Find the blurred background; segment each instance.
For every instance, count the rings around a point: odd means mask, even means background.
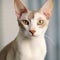
[[[4,49],[4,45],[5,46],[13,40],[15,40],[13,39],[17,36],[19,29],[17,22],[17,21],[14,8],[14,0],[0,0],[0,51],[3,47]],[[48,29],[45,35],[47,47],[47,55],[45,60],[60,60],[60,0],[54,0],[54,7],[52,17],[51,16],[50,21]],[[27,7],[31,10],[37,10],[43,5],[46,0],[22,0]]]

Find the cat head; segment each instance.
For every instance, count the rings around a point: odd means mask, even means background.
[[[47,0],[43,6],[37,11],[31,11],[26,8],[20,0],[14,0],[14,5],[17,18],[20,29],[20,31],[22,31],[25,36],[41,36],[43,34],[44,35],[47,29],[49,23],[49,19],[52,14],[53,4],[54,6],[54,1],[52,0]]]

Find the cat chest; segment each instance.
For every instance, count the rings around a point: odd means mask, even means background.
[[[35,49],[31,49],[31,47],[24,47],[22,51],[21,49],[21,53],[20,58],[22,60],[35,60],[39,59],[41,54],[39,50],[41,50],[39,48]]]
[[[21,44],[20,49],[21,54],[20,57],[21,60],[39,60],[43,57],[41,56],[44,56],[46,51],[45,46],[45,44],[42,44],[42,45],[38,43],[37,46],[35,43],[31,44],[30,44],[26,42],[25,42]],[[18,54],[17,54],[18,56],[20,55]]]

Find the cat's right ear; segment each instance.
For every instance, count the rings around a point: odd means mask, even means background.
[[[21,17],[23,13],[27,13],[28,11],[28,10],[23,4],[20,0],[14,0],[14,3],[15,11],[18,19],[19,18]]]
[[[46,2],[39,11],[39,12],[44,14],[45,15],[48,20],[52,14],[52,12],[54,4],[54,0],[47,0]]]

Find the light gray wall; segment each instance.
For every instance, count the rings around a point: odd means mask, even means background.
[[[16,19],[17,21],[14,8],[14,3],[13,5],[14,1],[15,0],[0,0],[0,8],[1,6],[0,11],[0,50],[2,48],[11,41],[14,40],[14,39],[16,36],[18,32],[18,25]]]
[[[58,56],[59,60],[60,60],[60,0],[58,0],[58,40],[59,38],[58,43]]]
[[[2,45],[1,43],[2,43],[1,39],[2,41],[2,12],[1,14],[2,10],[2,1],[0,0],[0,49]]]

